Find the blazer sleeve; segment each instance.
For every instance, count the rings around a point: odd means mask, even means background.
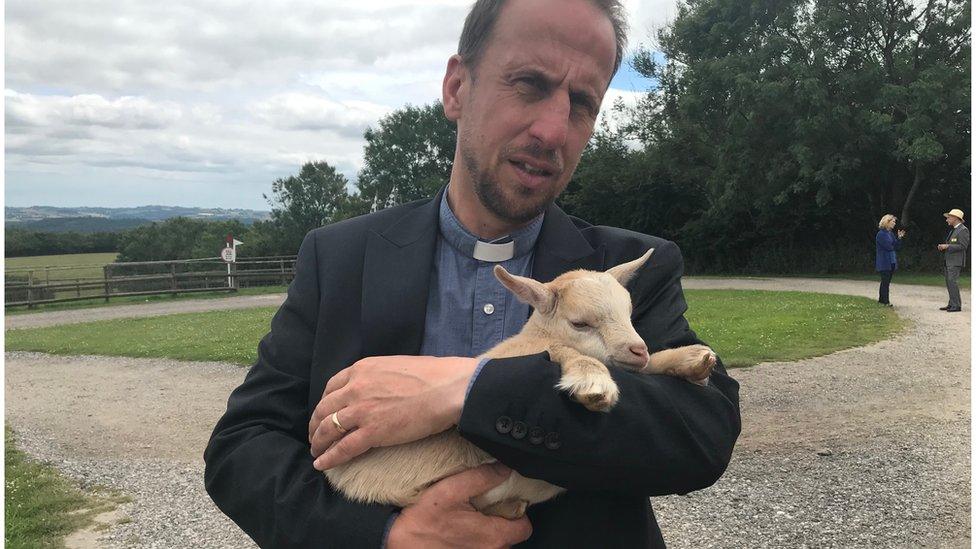
[[[302,244],[296,264],[296,273],[285,302],[273,318],[270,332],[260,341],[257,360],[242,383],[230,396],[226,412],[216,425],[204,455],[206,489],[218,507],[263,548],[381,547],[386,524],[395,509],[388,506],[358,504],[347,500],[331,488],[323,474],[314,470],[307,437],[309,376],[320,300],[314,234],[310,234]]]
[[[741,428],[737,382],[727,375],[720,360],[706,387],[668,376],[638,374],[611,367],[610,371],[620,390],[620,402],[608,413],[590,412],[554,388],[560,376],[560,368],[546,354],[490,360],[476,379],[463,408],[458,428],[463,437],[525,476],[542,479],[571,490],[608,491],[649,496],[688,492],[712,485],[726,469]],[[680,284],[683,262],[677,246],[669,242],[654,252],[654,263],[646,265],[631,284],[635,327],[652,351],[701,343],[684,318],[687,307]],[[508,428],[521,422],[526,429]]]
[[[956,252],[967,251],[970,240],[970,236],[968,228],[964,228],[955,235],[957,242],[948,244],[948,251]]]

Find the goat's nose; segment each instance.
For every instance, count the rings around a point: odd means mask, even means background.
[[[630,350],[633,355],[638,359],[644,362],[646,362],[648,358],[648,350],[646,344],[641,343],[630,346]]]

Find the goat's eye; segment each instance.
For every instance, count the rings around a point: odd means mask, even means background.
[[[575,329],[582,330],[594,327],[586,321],[569,321]]]

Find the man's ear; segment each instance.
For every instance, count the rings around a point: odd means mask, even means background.
[[[450,57],[442,85],[442,100],[445,116],[450,120],[456,122],[460,117],[462,105],[461,96],[462,91],[465,91],[468,83],[468,70],[459,54],[455,54]]]
[[[645,263],[653,252],[655,248],[651,248],[640,257],[632,261],[618,265],[606,271],[610,275],[617,279],[620,284],[625,286]]]
[[[500,265],[496,265],[493,270],[497,279],[521,301],[530,305],[542,314],[548,314],[555,308],[556,296],[554,292],[544,284],[533,279],[511,274]]]

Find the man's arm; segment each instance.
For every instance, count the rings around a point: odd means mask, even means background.
[[[636,374],[612,368],[611,372],[620,389],[620,401],[608,414],[590,412],[553,388],[560,376],[560,369],[543,355],[491,360],[479,374],[464,405],[458,428],[463,436],[523,475],[543,479],[573,490],[604,490],[645,495],[685,493],[713,484],[725,470],[740,429],[737,383],[726,374],[720,361],[705,388],[670,376]],[[655,250],[654,261],[643,268],[633,284],[635,327],[653,351],[700,342],[683,317],[687,308],[680,285],[683,264],[679,249],[671,243]]]
[[[314,237],[310,234],[303,243],[298,256],[295,279],[289,288],[288,298],[272,320],[271,331],[259,344],[257,361],[242,384],[231,394],[226,412],[217,425],[204,455],[206,488],[216,504],[262,547],[380,547],[386,525],[395,507],[352,503],[334,492],[322,474],[312,468],[307,439],[309,375],[320,299]]]

